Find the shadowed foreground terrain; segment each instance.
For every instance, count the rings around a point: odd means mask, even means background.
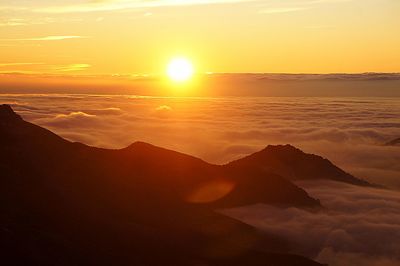
[[[287,241],[260,232],[250,226],[215,212],[216,209],[242,206],[259,203],[307,208],[320,208],[319,202],[289,180],[326,178],[353,184],[369,185],[344,172],[323,158],[305,154],[291,146],[270,146],[264,151],[224,166],[213,165],[194,157],[139,142],[120,150],[109,150],[90,147],[80,143],[70,143],[47,130],[22,120],[7,104],[0,107],[0,199],[0,254],[5,265],[21,264],[40,265],[320,265],[301,256],[285,254]],[[270,154],[277,154],[272,161]],[[300,153],[300,157],[290,155]]]

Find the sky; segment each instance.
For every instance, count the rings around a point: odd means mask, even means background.
[[[165,67],[171,58],[182,56],[190,58],[197,73],[349,73],[372,72],[400,72],[400,15],[400,1],[394,0],[226,0],[101,0],[94,1],[76,0],[35,0],[16,0],[12,1],[0,0],[0,73],[48,74],[65,76],[90,75],[159,75],[165,72]]]

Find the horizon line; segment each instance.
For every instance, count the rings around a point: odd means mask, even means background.
[[[153,78],[166,76],[163,74],[120,74],[116,73],[108,74],[76,74],[62,75],[62,73],[58,73],[42,72],[44,73],[25,71],[0,71],[0,76],[15,75],[35,76],[50,77],[77,78],[94,78],[98,77],[105,78],[135,78],[139,79],[144,78]],[[309,73],[305,72],[199,72],[194,75],[203,75],[207,76],[218,75],[301,75],[305,76],[310,75],[371,75],[400,75],[400,71],[395,72],[364,71],[366,72],[328,72],[324,73],[312,72]]]

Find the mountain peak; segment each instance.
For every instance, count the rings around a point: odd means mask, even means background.
[[[162,149],[160,148],[148,143],[140,141],[137,141],[124,148],[121,150],[126,150],[133,151],[131,150],[140,151],[147,150]]]
[[[363,180],[355,177],[336,166],[326,158],[313,154],[309,154],[291,145],[287,144],[288,145],[270,145],[261,151],[230,163],[230,165],[239,165],[250,169],[257,168],[261,169],[264,171],[276,174],[291,180],[305,180],[326,179],[358,185],[367,186],[375,186]]]
[[[141,141],[137,141],[128,146],[128,148],[144,147],[155,147],[154,145]]]
[[[284,145],[269,145],[264,149],[261,151],[267,152],[272,151],[270,152],[274,152],[297,153],[304,153],[304,152],[294,146],[290,145],[291,144],[288,144]]]
[[[1,104],[3,105],[0,105],[0,119],[3,120],[18,119],[22,119],[19,115],[14,112],[10,105],[5,104]]]

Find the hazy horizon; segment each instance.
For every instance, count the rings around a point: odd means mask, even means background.
[[[216,74],[196,75],[189,84],[170,84],[164,76],[147,77],[143,76],[70,76],[15,74],[0,74],[1,93],[52,93],[69,94],[73,93],[86,94],[132,95],[151,96],[178,97],[207,97],[246,96],[275,96],[279,97],[286,96],[323,97],[366,97],[400,97],[400,74],[390,73],[335,74],[255,74],[246,73],[242,74]]]

